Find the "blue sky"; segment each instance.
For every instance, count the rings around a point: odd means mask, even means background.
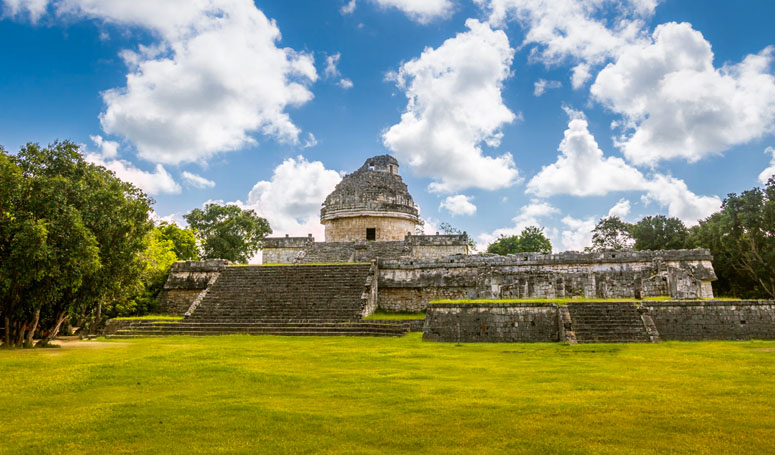
[[[63,138],[82,144],[87,155],[153,195],[157,216],[182,221],[182,215],[208,201],[234,202],[267,216],[276,234],[323,236],[318,220],[320,203],[345,172],[353,172],[370,156],[389,152],[399,159],[401,172],[431,233],[443,220],[468,232],[482,245],[535,223],[545,227],[556,250],[580,249],[589,243],[590,229],[599,218],[613,213],[631,221],[655,214],[677,216],[690,225],[718,209],[725,194],[750,189],[775,170],[775,36],[771,31],[775,5],[772,1],[588,0],[491,0],[343,0],[317,1],[183,0],[122,2],[105,0],[0,0],[0,144],[13,153],[28,141],[44,144]]]

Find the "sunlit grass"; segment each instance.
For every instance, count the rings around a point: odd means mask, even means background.
[[[631,302],[662,301],[670,301],[675,299],[669,296],[656,296],[642,299],[626,298],[610,298],[606,299],[596,298],[556,298],[552,299],[548,298],[512,299],[441,299],[429,301],[429,304],[472,303],[555,303],[559,305],[563,305],[569,303],[582,302]],[[684,301],[704,301],[712,299],[696,299],[694,300],[681,300]],[[740,300],[732,298],[725,298],[719,300]]]
[[[278,263],[256,264],[232,264],[231,267],[265,267],[270,266],[274,267],[279,266],[319,266],[324,265],[328,266],[335,265],[368,265],[368,262],[328,262],[324,263],[304,263],[300,264]]]
[[[229,336],[160,338],[92,343],[52,350],[0,351],[0,454],[75,453],[79,454],[342,453],[374,454],[421,453],[597,454],[734,453],[766,454],[775,452],[775,394],[772,389],[775,372],[775,341],[600,345],[526,344],[455,344],[422,342],[418,333],[399,338]]]
[[[117,320],[150,320],[154,319],[161,320],[181,320],[185,318],[183,316],[165,315],[146,315],[142,316],[137,316],[117,317],[112,319]]]
[[[426,311],[416,312],[385,312],[378,309],[371,315],[363,319],[366,320],[420,320],[425,319],[426,315]]]

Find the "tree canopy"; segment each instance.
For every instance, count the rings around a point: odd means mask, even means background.
[[[260,249],[263,239],[272,232],[267,220],[259,216],[252,210],[244,210],[234,205],[220,205],[211,203],[206,205],[204,209],[195,209],[184,216],[189,225],[197,234],[201,242],[202,258],[206,259],[213,258],[225,259],[238,263],[246,263]]]
[[[140,189],[118,179],[111,171],[84,161],[75,143],[57,142],[44,148],[36,144],[27,144],[13,157],[0,148],[0,216],[0,308],[6,329],[6,344],[14,346],[30,342],[39,325],[44,336],[41,343],[56,335],[62,323],[71,316],[99,315],[103,302],[115,302],[128,299],[139,288],[143,264],[138,254],[145,246],[145,236],[152,227],[149,217],[151,201]]]
[[[609,216],[601,219],[592,231],[592,245],[590,249],[593,251],[616,250],[631,248],[634,242],[630,231],[631,225],[623,221],[618,216]]]
[[[534,252],[549,253],[553,250],[550,240],[543,234],[543,229],[535,226],[528,226],[519,235],[507,236],[502,236],[497,240],[488,246],[487,251],[489,253],[504,255],[522,252]]]
[[[729,194],[722,204],[722,209],[701,222],[691,230],[691,240],[697,246],[709,248],[714,257],[714,268],[719,279],[715,285],[718,292],[743,297],[760,297],[775,298],[775,176],[769,180],[764,188],[754,188],[739,194]]]
[[[173,250],[178,260],[199,260],[199,248],[197,242],[196,234],[192,228],[181,228],[174,223],[165,222],[161,222],[158,227],[159,234],[162,240],[168,240],[172,242]]]
[[[662,215],[647,216],[634,225],[630,225],[630,233],[634,240],[634,250],[655,250],[678,249],[687,248],[689,239],[689,231],[680,219],[672,217],[666,217]]]

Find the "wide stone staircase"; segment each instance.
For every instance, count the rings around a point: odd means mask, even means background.
[[[370,264],[347,265],[249,266],[234,266],[225,268],[203,298],[182,321],[135,321],[117,330],[111,337],[137,337],[144,336],[245,334],[340,336],[401,336],[409,330],[408,324],[375,323],[360,321],[365,302],[362,298],[370,273]]]
[[[607,343],[626,342],[651,342],[650,338],[636,304],[625,302],[579,302],[567,304],[572,323],[572,329],[575,333],[576,342],[583,343],[603,342]]]

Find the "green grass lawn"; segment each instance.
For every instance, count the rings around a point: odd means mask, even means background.
[[[178,337],[97,343],[84,342],[58,349],[0,351],[0,454],[140,454],[283,453],[432,454],[531,453],[562,454],[775,453],[775,342],[718,342],[609,345],[515,344],[450,344],[422,342],[418,333],[401,338],[307,338],[256,336]]]

